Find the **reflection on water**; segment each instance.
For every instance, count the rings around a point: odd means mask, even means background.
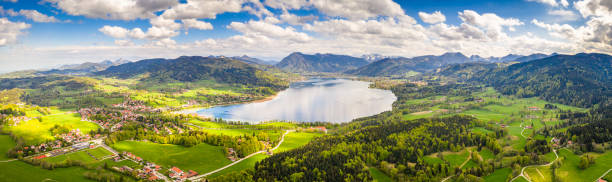
[[[309,122],[316,121],[339,122],[347,122],[357,118],[377,114],[384,111],[391,110],[392,104],[396,99],[395,95],[387,90],[374,89],[368,88],[369,82],[354,81],[342,79],[312,79],[307,81],[294,83],[288,89],[281,92],[274,99],[264,102],[215,107],[197,111],[197,113],[205,116],[237,121],[263,121],[276,120],[299,121]]]

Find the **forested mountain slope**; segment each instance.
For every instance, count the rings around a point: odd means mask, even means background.
[[[411,58],[406,58],[402,57],[396,58],[388,58],[377,61],[370,64],[357,69],[347,71],[346,73],[351,74],[363,76],[382,76],[403,75],[412,71],[415,72],[422,72],[420,73],[428,72],[441,67],[451,64],[465,63],[471,61],[471,59],[460,53],[446,53],[439,56],[427,55],[429,56],[422,56]]]
[[[292,71],[297,72],[342,72],[347,70],[352,69],[358,68],[365,65],[369,63],[369,62],[362,58],[358,58],[344,55],[324,54],[317,54],[311,55],[295,52],[284,58],[282,61],[275,65],[276,66],[284,70]]]
[[[98,75],[123,78],[133,78],[141,75],[143,80],[159,82],[171,82],[175,81],[182,82],[191,82],[203,80],[212,80],[222,83],[239,84],[259,86],[264,86],[276,88],[285,87],[287,83],[275,77],[268,73],[243,62],[227,58],[217,58],[194,56],[183,56],[176,59],[150,59],[111,67],[103,71],[95,73]]]
[[[503,68],[482,73],[479,77],[475,78],[474,81],[483,81],[491,85],[504,94],[508,94],[515,95],[519,97],[532,97],[537,96],[549,101],[570,105],[588,107],[609,101],[609,98],[612,94],[612,56],[601,54],[586,54],[583,53],[575,55],[559,55],[542,59],[516,64]]]

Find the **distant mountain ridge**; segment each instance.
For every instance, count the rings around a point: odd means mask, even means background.
[[[609,102],[608,98],[612,95],[612,56],[603,54],[590,53],[592,54],[581,53],[574,55],[557,55],[545,58],[511,65],[507,67],[492,70],[485,72],[472,80],[478,83],[484,82],[494,87],[503,94],[514,95],[521,97],[532,97],[536,96],[548,101],[583,107],[589,107],[598,104]]]
[[[317,54],[311,55],[298,52],[294,52],[275,65],[277,67],[284,70],[296,72],[342,72],[347,70],[354,69],[361,67],[368,64],[369,62],[362,58],[353,57],[344,55],[326,54]]]
[[[345,73],[363,76],[391,76],[404,75],[411,72],[417,72],[424,73],[433,71],[439,68],[442,68],[448,65],[475,62],[502,63],[503,62],[524,62],[547,57],[550,55],[540,54],[533,54],[528,56],[524,56],[512,54],[502,57],[493,57],[485,58],[475,55],[468,57],[458,52],[449,52],[438,56],[432,55],[421,56],[410,58],[401,57],[393,58],[387,58],[379,60],[362,67],[355,69],[346,71]]]
[[[174,59],[148,59],[110,67],[103,71],[97,72],[94,74],[109,77],[130,78],[141,77],[142,80],[158,82],[191,82],[203,80],[212,80],[222,83],[239,84],[259,86],[265,86],[275,88],[281,88],[286,86],[285,82],[274,76],[253,66],[238,60],[227,58],[204,57],[198,56],[184,56]]]
[[[63,65],[56,69],[53,69],[45,71],[40,71],[36,73],[45,75],[50,74],[76,75],[82,75],[104,70],[112,66],[115,66],[131,62],[123,59],[119,59],[115,61],[106,60],[98,63],[88,62],[83,63],[79,64],[75,64]]]

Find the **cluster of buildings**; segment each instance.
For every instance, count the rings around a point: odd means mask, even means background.
[[[142,158],[139,157],[129,152],[123,152],[122,155],[126,158],[134,161],[138,163],[142,162]]]
[[[176,181],[185,181],[186,179],[197,175],[198,173],[192,170],[190,170],[187,172],[182,171],[182,170],[177,167],[172,167],[169,171],[169,177]]]
[[[83,134],[78,128],[76,129],[71,130],[67,133],[61,134],[57,136],[56,137],[68,143],[74,144],[91,140],[93,138],[88,134]],[[98,134],[96,134],[95,138],[99,138],[101,136]]]
[[[0,118],[5,118],[8,124],[8,125],[12,126],[16,126],[20,124],[22,122],[28,121],[33,119],[25,116],[19,116],[9,117],[9,115],[4,114],[0,114]]]
[[[78,111],[84,121],[88,121],[93,122],[99,125],[104,128],[109,129],[112,131],[115,131],[119,129],[128,122],[132,121],[136,121],[137,118],[143,116],[135,113],[130,110],[122,110],[115,112],[106,109],[100,108],[83,108]]]

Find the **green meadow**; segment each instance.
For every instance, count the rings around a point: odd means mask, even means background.
[[[488,182],[496,182],[505,181],[510,174],[512,173],[512,169],[508,168],[500,168],[502,169],[497,169],[492,173],[487,176],[484,177],[484,180]]]
[[[309,142],[315,137],[321,136],[324,134],[318,133],[292,132],[291,132],[285,136],[284,141],[278,148],[272,152],[276,153],[293,149],[306,145]],[[262,154],[257,154],[234,165],[228,168],[218,172],[209,176],[210,179],[220,176],[234,172],[250,169],[254,168],[256,162],[260,161],[268,157],[268,155]]]
[[[6,126],[4,129],[5,131],[10,132],[19,137],[24,139],[26,144],[29,145],[42,143],[48,141],[54,140],[56,138],[51,135],[50,129],[56,125],[65,126],[71,129],[79,129],[83,133],[87,133],[92,130],[96,130],[100,127],[97,124],[85,121],[81,121],[80,115],[76,113],[59,113],[43,116],[39,119],[31,119],[31,120],[22,122],[16,126]]]
[[[59,168],[52,170],[43,169],[39,167],[36,167],[21,161],[11,161],[13,162],[0,163],[0,180],[7,182],[30,182],[53,181],[92,181],[87,179],[83,175],[87,170],[81,167]]]
[[[284,139],[284,142],[274,151],[272,152],[277,153],[282,152],[297,148],[305,145],[309,142],[315,137],[321,136],[324,135],[320,133],[316,133],[296,132],[291,132],[286,135]]]
[[[167,144],[160,144],[148,142],[132,141],[121,141],[110,146],[119,151],[127,151],[148,161],[151,161],[164,167],[169,167],[176,166],[185,171],[188,170],[193,170],[201,174],[217,169],[232,162],[226,158],[223,147],[219,146],[214,146],[203,143],[192,147],[185,147],[177,145]]]
[[[216,177],[231,173],[254,168],[255,164],[256,163],[268,157],[268,155],[264,154],[257,154],[236,164],[230,167],[216,173],[212,174],[209,176],[206,177],[211,179]]]
[[[371,175],[374,180],[374,181],[379,182],[390,182],[395,181],[388,176],[378,169],[374,167],[369,167],[368,169]]]
[[[9,135],[0,135],[0,161],[7,160],[9,159],[6,154],[6,152],[7,152],[16,145]]]
[[[83,150],[63,155],[47,158],[43,159],[49,162],[57,163],[67,161],[65,160],[80,161],[86,164],[90,164],[102,161],[104,157],[112,155],[113,154],[109,151],[101,147],[96,147],[98,148]]]

